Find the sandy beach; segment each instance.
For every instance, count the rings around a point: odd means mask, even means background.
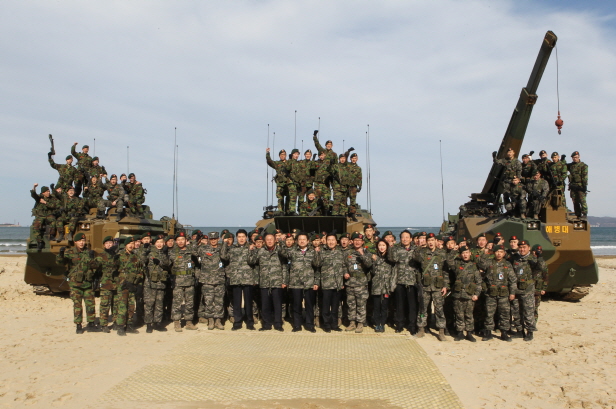
[[[616,315],[616,258],[598,258],[601,282],[592,288],[589,296],[575,303],[547,299],[541,304],[538,328],[534,341],[528,343],[516,338],[512,344],[496,340],[473,343],[467,341],[455,342],[450,338],[443,344],[430,335],[418,341],[449,382],[466,408],[616,408],[616,348],[612,345],[616,332],[610,318]],[[112,387],[131,374],[170,351],[179,336],[184,341],[199,334],[191,331],[146,334],[143,330],[137,335],[119,337],[114,334],[86,333],[80,336],[75,335],[72,320],[72,303],[68,297],[35,295],[30,287],[22,281],[26,256],[0,257],[0,302],[3,312],[3,330],[0,334],[0,349],[3,363],[0,375],[0,407],[62,407],[69,408],[100,407],[99,399]],[[347,407],[371,407],[357,400],[344,404],[314,400],[296,403],[293,407],[312,408]],[[260,407],[259,403],[235,402],[220,407]],[[188,404],[181,407],[197,407]]]

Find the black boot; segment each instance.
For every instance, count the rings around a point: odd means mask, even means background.
[[[45,245],[44,241],[38,241],[37,244],[37,250],[39,250],[39,251],[43,249],[44,249]]]
[[[110,327],[106,325],[102,327],[102,331],[105,333],[110,333]]]
[[[493,335],[491,330],[486,330],[488,329],[484,330],[484,334],[482,338],[482,341],[488,341],[492,339],[493,339]]]
[[[120,336],[126,336],[126,332],[124,326],[118,326],[117,333]]]
[[[462,331],[458,331],[454,339],[454,341],[462,341],[464,338],[464,332]]]
[[[101,210],[97,211],[96,218],[100,219],[104,219],[105,217],[105,211],[99,211]]]
[[[523,340],[528,342],[533,340],[533,332],[531,331],[527,331],[525,336]]]
[[[134,328],[132,324],[130,324],[127,326],[126,333],[134,334],[138,334],[139,332],[138,330]]]
[[[349,217],[352,221],[356,222],[358,221],[356,217],[355,213],[351,213],[350,212]]]
[[[467,331],[466,337],[465,339],[471,342],[476,342],[476,340],[473,336],[473,332],[471,331]]]
[[[512,342],[512,338],[507,334],[507,331],[501,330],[501,335],[500,339],[507,342]]]
[[[83,334],[84,332],[84,331],[81,324],[76,324],[76,334]]]
[[[93,322],[89,322],[87,325],[87,331],[90,332],[100,332],[103,330]]]
[[[153,331],[153,327],[151,323],[146,324],[147,328],[146,329],[146,333],[152,333]]]
[[[161,322],[159,323],[154,324],[154,330],[161,332],[166,332],[167,330],[167,328]]]

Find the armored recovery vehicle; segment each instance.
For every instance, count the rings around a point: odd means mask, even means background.
[[[500,182],[503,166],[494,161],[482,191],[471,195],[470,201],[461,206],[458,214],[452,215],[443,224],[441,232],[453,235],[457,238],[464,237],[477,238],[482,232],[491,240],[499,231],[506,239],[513,235],[526,240],[533,245],[541,245],[549,271],[549,283],[547,291],[564,294],[564,298],[570,300],[580,299],[588,293],[590,285],[598,282],[598,267],[590,247],[590,226],[588,222],[579,218],[569,211],[565,205],[564,191],[552,188],[546,201],[539,214],[537,219],[523,219],[508,217],[502,210],[502,198],[503,188]],[[532,111],[537,99],[536,92],[548,60],[557,40],[557,36],[549,30],[544,38],[537,58],[526,87],[522,89],[521,93],[500,146],[494,159],[504,159],[510,146],[518,156]]]

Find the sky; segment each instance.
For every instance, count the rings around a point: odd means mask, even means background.
[[[616,216],[611,205],[616,201],[611,155],[614,151],[616,84],[616,7],[607,2],[543,1],[357,1],[236,1],[230,2],[164,1],[7,1],[0,4],[0,166],[3,192],[10,192],[0,204],[0,222],[31,223],[32,184],[49,185],[58,177],[47,161],[48,134],[54,134],[57,162],[63,163],[73,143],[88,144],[110,173],[134,172],[147,190],[146,200],[157,219],[174,213],[172,196],[174,137],[178,146],[178,208],[174,211],[180,222],[197,226],[251,226],[262,216],[263,206],[272,203],[271,174],[265,163],[265,149],[313,149],[312,132],[319,127],[321,140],[332,139],[336,153],[353,145],[364,170],[364,188],[357,199],[364,207],[367,202],[366,131],[370,129],[371,211],[381,226],[438,226],[442,220],[440,153],[442,149],[445,213],[455,214],[471,193],[480,192],[491,166],[491,152],[498,149],[521,90],[526,84],[547,29],[558,35],[558,80],[563,130],[559,136],[554,125],[558,109],[556,53],[551,53],[521,152],[547,150],[569,155],[577,149],[589,167],[589,215]]]

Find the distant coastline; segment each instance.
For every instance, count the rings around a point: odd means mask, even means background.
[[[18,223],[17,224],[7,223],[0,223],[0,227],[24,227],[26,226],[21,226],[18,221]]]

